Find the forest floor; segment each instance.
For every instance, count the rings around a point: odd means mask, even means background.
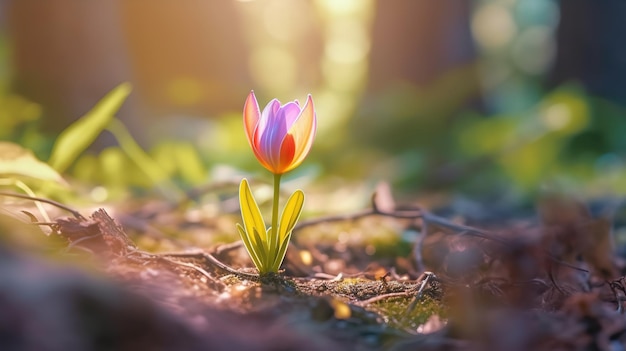
[[[163,204],[127,204],[111,210],[70,211],[70,216],[60,215],[49,223],[38,222],[33,208],[20,201],[3,204],[4,213],[22,213],[26,220],[3,214],[0,224],[0,350],[429,350],[626,350],[626,319],[622,311],[626,295],[625,263],[615,248],[620,219],[592,213],[580,202],[556,196],[542,200],[535,215],[491,221],[474,221],[439,215],[417,206],[397,207],[387,194],[377,193],[370,209],[347,215],[315,218],[298,224],[280,274],[258,277],[239,240],[214,238],[211,245],[185,243],[186,237],[214,232],[237,221],[237,216],[221,215],[202,219],[188,209],[175,211]]]

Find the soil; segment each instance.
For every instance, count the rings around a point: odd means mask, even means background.
[[[613,227],[607,218],[592,215],[582,204],[568,199],[546,199],[539,208],[540,221],[507,221],[481,229],[434,215],[422,208],[390,208],[374,201],[372,209],[345,216],[323,217],[300,223],[280,274],[258,276],[239,241],[214,245],[205,250],[181,245],[181,239],[165,240],[159,231],[147,229],[146,223],[160,221],[153,214],[164,215],[180,229],[220,227],[219,221],[199,226],[188,219],[174,219],[162,209],[152,212],[120,212],[118,218],[99,208],[88,219],[75,211],[71,217],[59,217],[52,223],[22,224],[8,217],[0,223],[0,346],[2,350],[442,350],[626,350],[626,320],[622,313],[626,293],[623,261],[613,248]],[[35,243],[18,239],[39,226],[52,231]]]

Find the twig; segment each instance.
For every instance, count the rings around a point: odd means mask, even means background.
[[[333,275],[321,272],[317,272],[312,276],[315,278],[321,279],[328,280],[332,282],[338,282],[343,280],[344,278],[343,273],[340,272],[339,274],[335,275]]]
[[[409,305],[407,309],[407,315],[411,312],[412,312],[415,307],[422,296],[427,283],[431,280],[430,279],[436,278],[435,274],[431,272],[424,272],[420,278],[417,280],[422,280],[420,287],[418,290],[416,295]]]
[[[26,195],[16,193],[0,191],[0,196],[5,196],[26,199],[46,203],[57,207],[67,211],[71,213],[75,218],[83,220],[87,218],[82,216],[79,212],[67,206],[55,201],[43,198]]]
[[[295,230],[310,226],[317,225],[322,223],[344,221],[354,221],[365,217],[378,215],[383,216],[402,219],[422,219],[424,228],[429,224],[433,224],[453,230],[457,231],[461,235],[470,235],[499,243],[503,245],[507,245],[511,244],[508,240],[498,237],[487,231],[469,226],[453,223],[445,218],[437,216],[421,208],[409,209],[410,210],[383,211],[379,210],[373,202],[371,209],[348,215],[343,215],[324,217],[301,222],[293,229]],[[558,264],[583,272],[589,272],[584,269],[560,260],[549,252],[544,249],[544,254],[552,261]]]
[[[79,248],[84,250],[93,254],[94,253],[92,250],[85,247],[79,245],[80,243],[96,238],[100,237],[103,235],[100,233],[82,237],[76,240],[70,242],[65,250],[65,252],[69,252],[74,248]]]
[[[416,280],[421,282],[415,296],[407,309],[408,312],[410,312],[414,309],[417,302],[422,297],[424,289],[430,280],[437,277],[431,272],[425,272]],[[361,301],[354,303],[360,306],[364,306],[387,299],[391,298],[404,297],[409,297],[415,289],[411,289],[403,292],[388,293],[384,294],[375,296],[366,300]]]
[[[238,241],[227,244],[225,244],[218,246],[215,250],[215,255],[219,255],[225,252],[229,252],[235,250],[239,248],[243,245],[243,241]]]
[[[170,263],[190,268],[198,272],[214,283],[220,283],[221,285],[221,282],[215,278],[211,276],[212,275],[202,268],[196,265],[189,263],[172,260],[168,258],[164,257],[159,257],[159,259],[161,259]]]
[[[257,274],[241,272],[223,263],[210,253],[204,252],[200,252],[180,253],[163,253],[158,255],[161,256],[178,257],[198,259],[202,259],[206,260],[218,268],[222,270],[237,276],[247,279],[255,280],[259,280],[260,276]]]
[[[375,296],[366,300],[356,302],[355,305],[361,306],[361,307],[380,301],[391,298],[402,297],[407,297],[411,295],[412,294],[408,291],[403,291],[405,292],[401,292],[389,293]]]
[[[414,219],[421,218],[423,214],[421,209],[411,210],[404,210],[389,212],[377,210],[376,208],[366,210],[351,214],[324,217],[303,221],[296,225],[294,230],[316,225],[323,223],[347,221],[355,221],[366,217],[378,215],[383,216],[402,219]]]
[[[488,231],[464,225],[454,223],[445,218],[437,216],[421,208],[417,208],[402,210],[386,211],[380,210],[376,204],[374,195],[372,202],[372,208],[367,210],[351,214],[330,216],[318,218],[300,222],[295,226],[294,231],[308,227],[330,222],[354,221],[371,216],[383,216],[401,219],[422,220],[422,229],[425,229],[430,223],[442,227],[456,231],[458,235],[468,235],[496,242],[502,245],[509,245],[512,243],[505,238],[501,238]],[[584,269],[563,261],[559,259],[545,249],[543,254],[555,263],[583,272],[589,272]],[[225,245],[217,250],[216,253],[237,249],[242,246],[242,242],[238,241],[231,244]],[[217,262],[221,263],[213,257]],[[221,268],[227,270],[229,269]]]
[[[17,187],[23,191],[28,195],[32,197],[36,196],[30,187],[23,182],[19,180],[15,179],[0,179],[0,182],[5,183],[3,184],[13,185]],[[46,222],[50,222],[51,220],[47,212],[43,206],[40,201],[34,201],[35,205]],[[27,213],[25,210],[21,212]]]
[[[469,226],[452,223],[446,219],[432,214],[421,209],[422,215],[422,220],[426,223],[430,223],[451,229],[461,231],[459,234],[465,234],[470,235],[499,243],[503,245],[508,245],[512,243],[507,240],[493,235],[493,233]],[[559,259],[546,250],[542,253],[552,261],[558,264],[583,272],[587,272],[589,271],[566,262]]]
[[[301,221],[294,227],[294,231],[300,229],[311,226],[319,225],[319,224],[331,222],[352,221],[369,216],[374,214],[374,210],[367,210],[352,214],[330,216]]]

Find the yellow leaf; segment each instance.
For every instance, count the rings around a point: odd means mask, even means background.
[[[66,183],[59,173],[57,172],[47,164],[37,159],[31,151],[11,142],[0,141],[0,176],[9,175],[25,176],[36,179],[46,181],[53,181],[65,185]]]
[[[94,141],[101,131],[105,129],[121,106],[131,91],[131,85],[128,83],[122,83],[110,92],[101,100],[85,115],[65,129],[59,136],[54,144],[49,162],[50,165],[59,172],[65,171],[90,144]]]
[[[280,222],[279,229],[279,242],[282,243],[286,237],[293,229],[298,220],[301,213],[304,201],[304,193],[300,190],[296,190],[290,197],[287,202],[283,211]]]
[[[265,225],[259,208],[252,194],[248,183],[246,179],[243,179],[240,185],[239,193],[240,197],[240,206],[246,232],[253,233],[253,229],[256,228],[260,232],[265,233]]]
[[[292,230],[297,222],[301,213],[304,201],[304,193],[300,190],[296,190],[290,197],[287,202],[283,211],[279,225],[278,250],[272,262],[272,270],[277,271],[280,267],[285,256]]]
[[[253,244],[253,246],[260,259],[261,265],[259,269],[260,272],[264,272],[264,268],[268,267],[267,261],[268,263],[268,251],[265,245],[264,244],[264,240],[261,238],[257,228],[253,228],[253,236],[255,240],[256,244]]]
[[[247,180],[243,179],[240,185],[239,194],[241,212],[245,229],[250,246],[249,253],[252,257],[251,250],[259,261],[257,267],[261,273],[265,273],[274,259],[269,259],[267,236],[268,236],[260,210],[252,194]]]
[[[261,260],[255,250],[250,241],[250,239],[244,228],[239,224],[237,222],[237,225],[236,225],[242,240],[247,251],[252,260],[256,267],[260,270],[262,266]]]
[[[288,246],[291,233],[288,233],[288,234],[285,239],[281,244],[273,262],[271,271],[275,271],[274,272],[278,271],[285,257]]]

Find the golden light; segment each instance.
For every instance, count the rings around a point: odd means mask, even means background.
[[[268,2],[262,13],[262,21],[265,29],[270,36],[275,39],[286,42],[294,40],[301,37],[306,28],[306,17],[294,15],[304,11],[302,4],[298,1],[286,0],[273,0]]]
[[[302,250],[299,252],[301,260],[303,264],[309,266],[311,265],[313,261],[313,257],[310,251],[306,250]]]
[[[351,317],[351,311],[350,306],[343,302],[337,299],[331,299],[331,304],[334,309],[334,317],[337,319],[343,320],[348,319]]]
[[[571,122],[572,116],[571,112],[567,104],[563,103],[557,103],[551,105],[545,109],[544,113],[541,116],[545,126],[552,130],[559,130],[564,128]]]
[[[353,19],[344,21],[330,23],[327,33],[328,37],[325,47],[325,56],[331,60],[340,63],[347,63],[352,64],[365,60],[369,51],[370,45],[367,31],[359,21]]]
[[[201,102],[206,97],[202,82],[192,77],[177,77],[170,81],[166,86],[166,95],[173,104],[177,106],[192,106]]]
[[[335,129],[353,113],[358,98],[365,87],[368,69],[368,59],[371,45],[370,38],[370,30],[374,7],[374,2],[370,0],[320,0],[316,2],[319,11],[324,21],[324,51],[320,66],[324,84],[320,88],[318,108],[319,115],[330,114],[333,118],[321,123],[318,128],[322,131],[326,129]]]
[[[351,92],[356,87],[365,85],[368,71],[368,65],[364,60],[353,64],[343,64],[332,62],[328,60],[324,60],[321,64],[322,74],[324,80],[327,84],[329,89],[340,92]]]
[[[348,15],[359,13],[363,8],[363,3],[368,2],[361,0],[317,0],[318,6],[324,8],[326,11],[337,14]]]
[[[513,18],[509,9],[503,2],[493,2],[479,7],[472,20],[471,27],[474,37],[479,44],[486,49],[500,49],[506,46],[516,34],[517,28]]]
[[[286,48],[270,45],[255,48],[252,53],[249,59],[249,65],[251,74],[253,78],[258,84],[269,92],[279,96],[293,88],[297,82],[298,64],[292,52]]]
[[[315,1],[293,0],[259,0],[241,2],[239,6],[251,50],[248,64],[250,73],[256,85],[254,89],[268,95],[287,100],[303,96],[307,93],[314,94],[318,115],[321,119],[318,127],[320,131],[336,128],[347,120],[354,110],[356,103],[366,84],[370,46],[370,26],[374,11],[375,2],[371,0],[319,0]]]

